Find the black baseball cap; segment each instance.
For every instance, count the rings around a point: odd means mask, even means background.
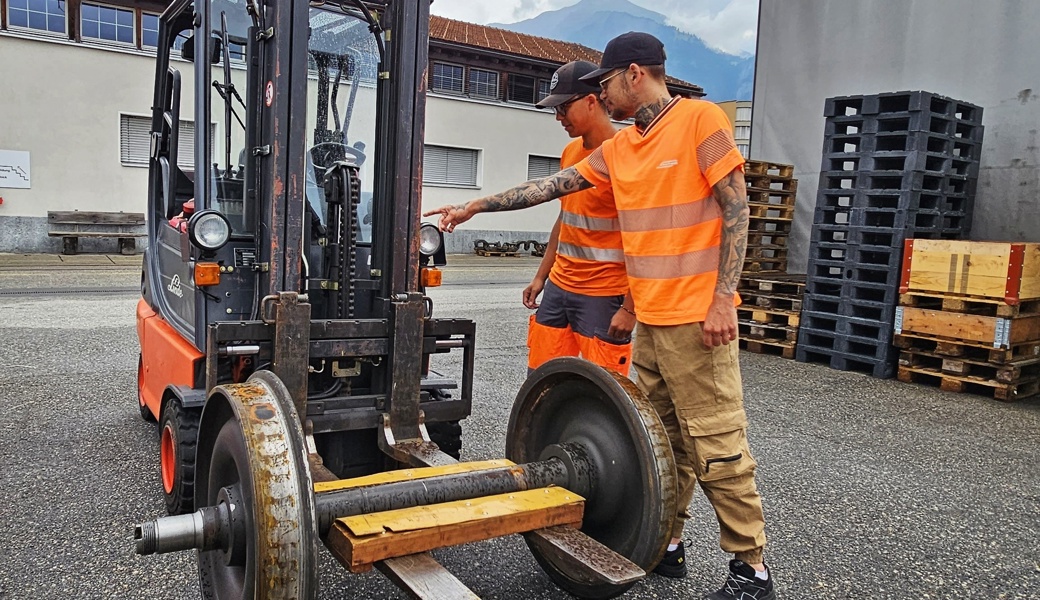
[[[584,75],[579,79],[597,83],[600,77],[612,70],[619,68],[626,68],[632,64],[647,66],[664,64],[666,59],[663,43],[653,35],[641,32],[627,32],[612,39],[607,44],[602,57],[600,68]]]
[[[550,85],[550,94],[535,105],[540,108],[552,108],[564,103],[576,96],[583,96],[589,94],[599,94],[600,90],[596,82],[584,81],[583,75],[596,70],[596,65],[586,61],[573,61],[562,66],[553,74]]]

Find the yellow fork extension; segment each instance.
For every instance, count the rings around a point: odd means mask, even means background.
[[[329,492],[396,482],[420,479],[442,475],[447,475],[506,467],[516,465],[511,461],[504,459],[483,461],[465,462],[435,467],[409,468],[383,472],[371,475],[347,479],[314,483],[314,493]]]
[[[584,498],[563,488],[551,487],[438,504],[341,518],[335,522],[325,541],[326,546],[346,568],[355,573],[367,571],[377,561],[425,552],[433,549],[478,541],[560,525],[580,526],[584,508]]]

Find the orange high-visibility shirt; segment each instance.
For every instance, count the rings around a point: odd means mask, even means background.
[[[718,275],[722,220],[720,207],[712,196],[712,186],[737,169],[743,170],[744,160],[734,142],[730,123],[722,110],[711,102],[676,98],[641,132],[634,126],[627,127],[576,166],[583,177],[597,187],[612,186],[619,217],[630,288],[640,321],[652,325],[674,325],[704,321],[713,297]]]
[[[590,188],[561,197],[560,231],[556,258],[549,275],[554,284],[568,291],[589,296],[612,296],[626,294],[629,285],[625,269],[618,215],[610,185],[599,188]],[[584,147],[581,138],[576,138],[567,145],[561,156],[561,169],[573,166],[593,151]]]

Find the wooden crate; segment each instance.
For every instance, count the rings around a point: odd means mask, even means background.
[[[1023,301],[1040,298],[1040,243],[976,242],[972,241],[907,239],[905,243],[903,268],[900,293],[919,292],[1003,300],[1007,305],[1016,305]]]
[[[918,308],[909,306],[899,306],[896,311],[894,328],[896,334],[923,336],[933,338],[968,341],[990,345],[994,348],[1006,348],[1040,340],[1040,314],[1010,318]]]

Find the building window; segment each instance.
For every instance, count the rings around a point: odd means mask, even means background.
[[[521,75],[509,74],[507,82],[507,100],[515,102],[519,102],[533,104],[537,102],[536,95],[536,82],[535,78]]]
[[[477,176],[478,150],[430,145],[426,145],[424,149],[423,184],[436,184],[465,187],[477,187]]]
[[[433,65],[431,88],[436,91],[449,92],[463,94],[464,70],[461,66],[435,62]]]
[[[62,34],[66,33],[66,23],[65,4],[56,0],[8,0],[9,10],[8,17],[10,26],[21,27]]]
[[[750,138],[750,126],[736,126],[734,129],[734,138],[738,140],[746,140]]]
[[[736,107],[735,120],[738,121],[750,121],[751,119],[752,110],[751,107]]]
[[[148,167],[150,155],[151,127],[151,119],[147,117],[130,115],[120,115],[120,161],[123,166]],[[183,170],[194,170],[194,125],[192,121],[181,120],[179,129],[177,163]],[[215,126],[211,125],[210,132],[210,145],[216,133]]]
[[[81,14],[82,37],[92,39],[116,42],[124,44],[134,44],[134,15],[133,10],[113,8],[105,6],[87,3],[82,3]]]
[[[529,154],[527,180],[539,179],[553,175],[560,170],[560,159],[556,157],[551,157],[532,155]]]
[[[739,151],[744,158],[748,157],[749,146],[746,144],[738,144],[737,146]]]
[[[159,20],[159,15],[148,13],[142,13],[142,47],[157,48],[158,44]]]
[[[469,77],[469,94],[473,96],[477,96],[497,99],[499,97],[498,84],[498,80],[499,76],[497,72],[488,71],[474,68],[470,68]]]
[[[537,93],[536,102],[539,102],[547,97],[550,93],[550,80],[540,79],[538,81],[538,89]]]

